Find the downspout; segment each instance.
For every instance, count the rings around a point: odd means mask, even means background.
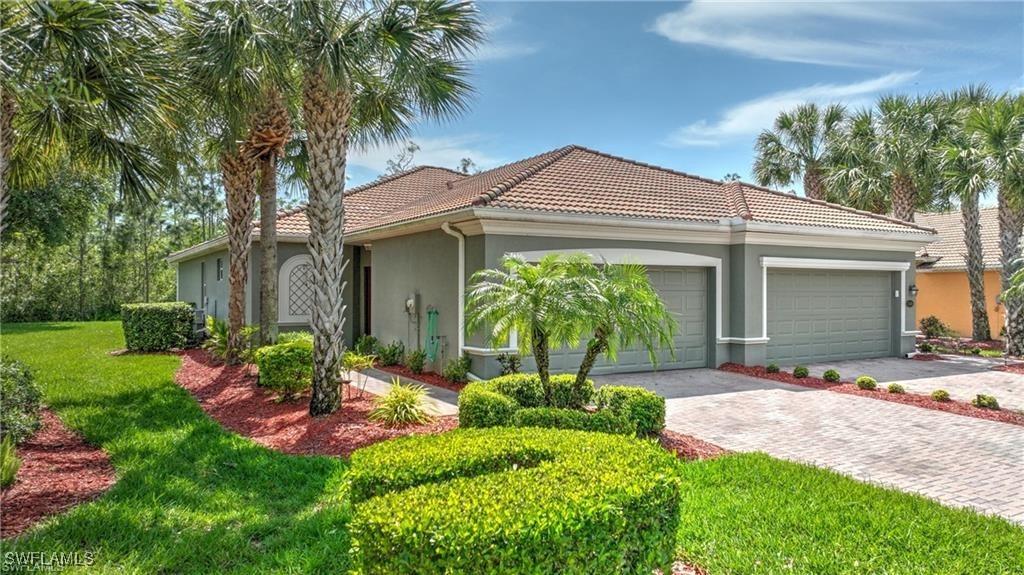
[[[447,222],[441,223],[441,230],[447,234],[455,237],[458,241],[458,266],[457,279],[458,283],[457,298],[458,309],[457,314],[458,333],[457,342],[458,358],[463,355],[465,347],[465,235],[460,231],[454,228]],[[469,372],[469,376],[471,380],[479,380],[479,377]]]

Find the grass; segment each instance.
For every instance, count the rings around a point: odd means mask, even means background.
[[[5,354],[24,360],[35,370],[48,402],[65,422],[110,453],[119,482],[101,498],[41,524],[18,539],[3,543],[3,551],[95,552],[96,564],[78,570],[91,573],[344,573],[349,570],[348,503],[339,495],[347,464],[336,458],[289,456],[272,452],[220,428],[172,378],[180,360],[173,355],[107,355],[124,344],[118,323],[4,325],[1,343]],[[753,454],[734,455],[707,462],[679,464],[684,483],[683,520],[678,539],[684,557],[715,575],[738,573],[844,574],[849,573],[1024,573],[1024,531],[1002,520],[944,507],[927,499],[867,485],[829,472]]]

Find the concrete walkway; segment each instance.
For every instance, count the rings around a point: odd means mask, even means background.
[[[858,479],[924,495],[951,506],[968,507],[1024,524],[1024,427],[978,419],[872,399],[804,388],[713,370],[688,370],[594,377],[601,384],[641,385],[667,396],[667,428],[737,451],[761,451],[776,457],[826,467]]]
[[[405,378],[399,378],[403,384],[410,384],[421,385],[427,389],[427,396],[424,401],[426,409],[435,415],[456,415],[458,411],[458,394],[454,391]],[[362,372],[366,377],[365,390],[376,395],[385,395],[391,388],[391,381],[396,375],[376,369],[369,369]],[[354,386],[360,382],[353,382]]]

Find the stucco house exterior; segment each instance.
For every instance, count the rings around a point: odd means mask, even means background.
[[[936,237],[931,228],[738,182],[721,182],[637,162],[578,146],[568,146],[474,175],[465,175],[441,168],[421,167],[347,191],[345,250],[350,258],[345,287],[348,344],[362,334],[372,334],[384,342],[401,339],[408,349],[437,342],[440,353],[434,368],[464,352],[472,357],[474,374],[484,378],[497,373],[496,354],[515,348],[515,340],[497,349],[487,345],[482,334],[462,333],[464,288],[474,271],[497,266],[505,253],[520,253],[535,260],[547,253],[583,251],[602,261],[645,263],[656,288],[680,323],[674,356],[664,351],[658,369],[714,367],[728,361],[754,365],[775,361],[782,365],[825,360],[896,356],[913,351],[917,310],[907,288],[915,282],[914,255]],[[307,223],[302,208],[278,215],[281,329],[306,325],[309,313]],[[221,317],[226,313],[226,238],[218,238],[171,255],[178,268],[178,297]],[[646,352],[623,349],[616,364],[598,364],[594,373],[652,370]],[[258,322],[259,264],[250,258],[247,321]],[[576,370],[581,350],[562,350],[552,355],[553,370]]]
[[[965,261],[966,248],[962,218],[960,212],[922,213],[915,217],[919,224],[936,229],[938,241],[922,247],[918,253],[917,269],[918,303],[918,317],[936,316],[962,337],[970,337],[972,332],[972,316],[970,294]],[[1001,289],[1000,277],[1001,265],[999,237],[998,208],[993,207],[980,209],[981,235],[985,270],[984,277],[986,307],[988,311],[992,338],[1002,339],[1001,332],[1005,324],[1004,308],[999,300]]]

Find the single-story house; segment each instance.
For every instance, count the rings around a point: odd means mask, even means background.
[[[962,337],[970,337],[972,333],[972,315],[970,293],[966,270],[966,246],[961,214],[957,211],[944,213],[919,213],[915,219],[920,224],[935,229],[938,234],[938,241],[922,247],[918,252],[917,269],[918,276],[917,285],[920,291],[918,298],[918,318],[936,316]],[[1005,323],[1004,309],[999,299],[1001,291],[1001,254],[999,238],[998,208],[993,207],[980,209],[981,234],[983,251],[985,295],[992,337],[1001,339],[1001,333]]]
[[[408,349],[440,343],[436,368],[461,353],[470,354],[474,374],[485,378],[499,371],[495,355],[514,349],[515,340],[495,350],[480,333],[463,334],[464,288],[474,271],[497,266],[505,254],[518,253],[535,260],[550,252],[587,252],[598,261],[642,263],[680,325],[672,353],[661,353],[658,369],[714,367],[726,362],[790,364],[828,360],[897,356],[914,350],[916,309],[907,288],[915,282],[914,255],[936,237],[933,229],[739,182],[722,182],[651,165],[572,145],[470,176],[426,165],[346,191],[345,249],[350,259],[343,292],[348,303],[346,344],[366,333],[384,342],[401,339]],[[310,310],[309,259],[306,248],[307,221],[301,208],[279,214],[280,316],[282,330],[307,325]],[[226,238],[217,238],[171,255],[178,268],[178,297],[220,317],[226,313]],[[594,373],[653,369],[645,351],[623,349],[616,364],[599,363]],[[250,259],[247,322],[258,322],[258,258]],[[552,369],[574,371],[582,352],[568,349],[552,354]]]

